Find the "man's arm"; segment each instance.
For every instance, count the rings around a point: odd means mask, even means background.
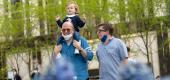
[[[124,64],[128,64],[128,58],[125,58],[123,61]]]
[[[84,50],[81,46],[79,50],[81,55],[86,59],[87,58],[87,54],[85,50]]]
[[[55,45],[54,52],[56,57],[60,55],[60,52],[62,48],[62,45]]]
[[[119,41],[119,50],[121,59],[123,63],[127,64],[128,62],[128,54],[127,49],[125,43],[121,40],[119,38],[120,43]]]
[[[92,60],[93,57],[93,53],[86,40],[81,40],[81,46],[80,43],[75,40],[74,39],[73,44],[78,50],[79,50],[81,55],[87,60]]]

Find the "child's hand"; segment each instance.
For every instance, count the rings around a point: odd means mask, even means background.
[[[60,16],[56,16],[56,21],[60,20]]]
[[[80,42],[79,42],[75,40],[73,40],[73,43],[74,47],[78,49],[79,50],[82,48]]]

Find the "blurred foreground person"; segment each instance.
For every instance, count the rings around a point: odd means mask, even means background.
[[[169,76],[162,77],[162,78],[158,80],[170,80],[170,74]]]
[[[153,74],[151,70],[147,65],[140,63],[136,63],[132,64],[122,64],[120,68],[119,69],[119,75],[118,80],[154,80],[154,78]]]
[[[62,56],[61,58],[55,59],[54,63],[51,65],[50,64],[45,75],[43,76],[41,80],[76,80],[75,74],[74,71],[72,64],[67,61],[65,61],[65,60]]]

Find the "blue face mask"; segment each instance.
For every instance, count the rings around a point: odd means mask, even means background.
[[[101,42],[104,42],[102,43],[106,42],[107,39],[107,35],[103,35],[102,39],[101,37]]]

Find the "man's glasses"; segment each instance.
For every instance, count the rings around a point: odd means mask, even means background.
[[[97,32],[98,33],[102,32],[106,32],[106,30],[102,29],[98,29]]]
[[[66,31],[69,32],[72,30],[70,29],[62,29],[62,32],[65,33]]]

